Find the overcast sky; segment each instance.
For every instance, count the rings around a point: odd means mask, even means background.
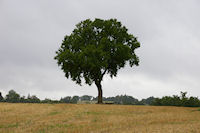
[[[81,95],[87,94],[88,95],[97,96],[97,89],[95,85],[89,86],[87,85],[79,86],[69,79],[65,78],[64,74],[54,61],[55,52],[60,46],[65,35],[69,35],[75,27],[75,25],[81,21],[89,18],[93,20],[96,18],[106,19],[115,18],[128,28],[130,33],[137,37],[141,44],[141,46],[136,52],[140,59],[140,66],[131,68],[127,66],[119,71],[118,75],[112,79],[106,75],[103,80],[103,95],[107,97],[125,94],[141,99],[151,96],[159,97],[167,95],[179,94],[182,91],[187,91],[190,96],[196,96],[200,97],[200,7],[200,1],[196,0],[61,0],[57,1],[53,0],[0,0],[0,92],[5,96],[9,90],[13,89],[21,95],[27,96],[28,94],[35,95],[42,99],[46,98],[59,99],[66,96]]]

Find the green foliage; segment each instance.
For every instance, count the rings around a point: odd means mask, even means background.
[[[119,104],[123,104],[128,105],[135,104],[139,103],[137,102],[139,101],[131,96],[123,95],[119,96],[116,96],[115,99],[114,103]]]
[[[77,103],[79,99],[79,96],[73,96],[70,101],[70,103]]]
[[[67,96],[65,97],[60,99],[60,102],[65,103],[70,103],[71,97],[72,96]]]
[[[25,101],[25,102],[32,103],[40,103],[40,99],[34,95],[30,96],[29,94],[27,98]]]
[[[105,73],[109,74],[111,77],[116,76],[119,69],[124,67],[126,62],[128,61],[130,66],[138,65],[139,60],[135,53],[136,48],[140,47],[140,43],[137,40],[132,34],[128,34],[128,29],[115,19],[104,20],[100,19],[96,19],[92,21],[89,19],[81,22],[76,25],[76,27],[70,35],[66,35],[59,49],[56,53],[55,59],[56,59],[58,64],[64,72],[66,77],[69,78],[69,77],[78,84],[81,85],[83,78],[85,83],[91,85],[94,81],[97,86],[98,90],[101,90],[101,82]]]
[[[181,95],[180,96],[174,95],[172,97],[170,96],[165,96],[160,99],[161,98],[156,98],[152,104],[152,105],[165,106],[177,106],[192,107],[200,107],[200,100],[196,97],[186,97],[187,92],[181,92]]]
[[[93,96],[86,95],[84,95],[79,98],[83,101],[91,101],[92,97]]]
[[[80,96],[76,96],[70,97],[72,96],[65,96],[67,97],[61,98],[59,102],[64,103],[72,103],[76,104],[80,98],[78,97]]]
[[[152,97],[150,97],[146,99],[142,99],[139,103],[141,105],[151,105],[155,99],[155,98],[151,96]]]
[[[181,95],[179,96],[175,95],[171,96],[165,96],[161,98],[158,98],[150,97],[146,99],[139,100],[131,96],[125,95],[118,95],[114,97],[103,97],[104,103],[109,104],[113,104],[132,105],[147,105],[166,106],[176,106],[195,107],[200,107],[200,100],[196,97],[188,97],[186,96],[187,92],[181,92]],[[40,100],[37,96],[33,95],[32,96],[28,95],[27,98],[24,96],[20,97],[20,95],[13,90],[10,90],[3,101],[7,102],[16,103],[47,103],[51,104],[58,103],[73,103],[75,104],[80,100],[85,103],[96,103],[96,102],[98,99],[98,97],[93,97],[88,95],[84,95],[80,97],[79,96],[75,96],[71,97],[72,96],[67,96],[58,100],[54,100],[48,99]]]
[[[13,90],[10,90],[6,96],[5,100],[8,102],[15,103],[20,101],[20,95]]]
[[[0,101],[1,103],[4,99],[0,91]]]
[[[61,102],[57,100],[53,100],[46,98],[43,100],[41,100],[41,103],[45,103],[52,104],[60,103]]]
[[[137,99],[131,96],[125,95],[118,95],[114,97],[106,97],[108,98],[104,97],[103,98],[104,102],[108,104],[110,103],[111,105],[112,103],[116,104],[131,105],[141,105],[141,102]],[[95,101],[97,100],[97,97],[92,99]]]

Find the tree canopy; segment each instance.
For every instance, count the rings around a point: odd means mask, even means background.
[[[16,103],[14,102],[19,102],[20,98],[20,95],[13,90],[10,90],[6,96],[6,101]]]
[[[139,59],[135,53],[136,48],[140,47],[140,43],[136,40],[138,39],[132,35],[128,33],[128,29],[115,19],[104,20],[100,19],[96,19],[93,21],[89,19],[82,21],[76,25],[76,27],[70,35],[65,36],[60,48],[56,52],[55,58],[58,64],[64,72],[66,77],[69,78],[69,77],[78,84],[81,85],[83,78],[85,83],[90,85],[93,83],[95,83],[98,89],[99,95],[98,93],[99,98],[97,102],[102,103],[102,95],[101,82],[103,77],[107,72],[111,77],[116,76],[119,69],[124,67],[127,61],[131,67],[134,65],[138,65]]]

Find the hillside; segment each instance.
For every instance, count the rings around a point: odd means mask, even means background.
[[[174,132],[179,133],[200,132],[200,112],[198,108],[179,107],[163,106],[144,106],[122,105],[107,105],[85,104],[41,104],[19,103],[0,103],[0,132],[7,133],[19,133],[17,132],[24,133],[30,132],[35,133],[53,133],[57,132],[61,133],[64,132],[74,133],[81,132],[86,133],[90,132],[95,133],[105,132],[114,133],[136,133],[140,132],[145,133],[159,133],[163,132],[168,133]]]

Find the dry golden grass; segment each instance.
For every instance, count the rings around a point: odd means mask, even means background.
[[[110,105],[82,104],[84,105],[68,104],[18,104],[0,103],[0,133],[83,133],[148,133],[200,133],[200,111],[196,108],[174,107],[141,106]]]

